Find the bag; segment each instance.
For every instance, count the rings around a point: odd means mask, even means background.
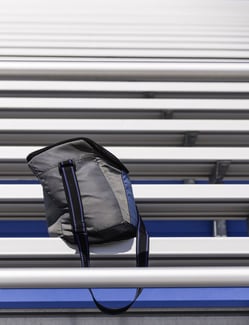
[[[53,236],[58,236],[73,244],[78,244],[82,266],[90,267],[89,253],[89,245],[105,243],[136,237],[136,266],[148,266],[149,240],[144,224],[137,210],[127,169],[118,158],[93,141],[87,138],[76,138],[55,144],[29,154],[27,158],[28,165],[40,181],[43,187],[45,208],[49,234]],[[94,301],[99,309],[107,313],[116,314],[127,310],[135,301],[143,289],[137,288],[134,300],[125,307],[114,309],[108,308],[97,302],[91,289],[89,289]]]

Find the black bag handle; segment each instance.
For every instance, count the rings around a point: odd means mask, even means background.
[[[59,163],[59,170],[62,178],[70,215],[73,227],[75,239],[79,250],[82,267],[89,267],[90,265],[89,245],[86,225],[84,215],[84,211],[81,198],[80,191],[76,175],[75,164],[71,159],[63,162]],[[138,213],[138,221],[136,239],[136,267],[144,267],[148,266],[149,244],[149,238],[142,219]],[[133,300],[128,304],[120,308],[110,308],[103,305],[95,299],[93,290],[89,288],[90,293],[97,307],[103,312],[114,315],[127,311],[134,303],[142,292],[143,288],[137,288]]]

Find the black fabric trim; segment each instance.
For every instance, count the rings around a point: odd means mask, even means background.
[[[89,266],[90,262],[89,255],[89,244],[84,215],[84,210],[82,205],[78,183],[76,177],[74,164],[72,160],[67,160],[69,161],[59,163],[59,170],[62,177],[65,192],[72,224],[74,232],[74,238],[76,243],[81,249],[80,253],[82,253],[81,259],[84,266]]]
[[[104,158],[108,160],[108,161],[119,169],[120,169],[126,172],[127,173],[129,173],[128,169],[121,162],[117,157],[103,147],[92,140],[88,138],[81,138],[85,141],[95,149],[95,152],[97,152]]]
[[[135,238],[137,229],[133,225],[128,223],[129,222],[124,222],[122,223],[100,231],[88,231],[88,238],[90,243],[94,244],[107,243],[111,241],[126,240],[124,239]]]

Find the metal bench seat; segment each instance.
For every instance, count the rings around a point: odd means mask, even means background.
[[[0,82],[0,91],[2,95],[0,99],[0,117],[30,118],[35,117],[48,117],[89,118],[172,118],[202,119],[215,118],[232,119],[248,118],[249,104],[248,98],[249,88],[249,83],[223,82],[202,83],[194,82],[130,82],[121,81],[117,82],[111,81],[71,81],[5,80]]]
[[[139,200],[154,200],[158,201],[162,200],[166,201],[183,200],[189,200],[189,201],[197,199],[202,200],[212,200],[216,201],[223,200],[228,200],[243,201],[248,199],[249,185],[241,185],[235,184],[231,185],[217,184],[208,185],[186,184],[182,185],[154,184],[148,184],[134,184],[133,189],[135,197]],[[0,184],[0,200],[9,199],[34,199],[32,200],[42,199],[42,189],[40,184]]]
[[[43,52],[38,50],[33,51],[13,49],[13,56],[15,53],[15,60],[11,60],[10,52],[2,48],[1,55],[4,59],[0,62],[0,76],[2,79],[15,80],[21,79],[28,80],[84,80],[101,81],[99,80],[112,81],[205,81],[213,81],[217,82],[232,81],[244,82],[249,80],[249,67],[247,50],[242,53],[246,61],[238,60],[235,55],[232,60],[227,60],[227,62],[220,58],[215,56],[208,61],[204,60],[201,63],[199,58],[194,61],[191,57],[191,51],[189,51],[190,58],[186,56],[175,62],[176,58],[172,60],[172,55],[177,51],[172,51],[170,56],[162,57],[162,55],[157,58],[155,54],[162,54],[164,52],[149,50],[146,57],[140,56],[139,50],[130,61],[124,57],[117,57],[118,52],[107,60],[100,58],[97,60],[88,56],[94,51],[88,50],[84,50],[86,55],[89,52],[86,59],[81,57],[74,61],[66,58],[53,60],[49,58],[49,54],[55,54],[56,50],[49,51],[50,53],[43,50],[45,57],[38,62],[35,56]],[[26,51],[31,56],[31,60],[23,56]],[[240,57],[240,51],[236,52]],[[154,55],[154,61],[150,59]],[[18,60],[18,55],[22,57]],[[206,54],[206,50],[202,53]],[[218,51],[213,51],[214,54]]]
[[[172,184],[134,184],[133,187],[134,194],[142,217],[148,220],[181,219],[234,219],[247,218],[249,209],[249,185],[231,185],[215,184],[211,185],[187,184]],[[0,202],[1,208],[0,215],[2,220],[7,219],[31,219],[44,218],[43,195],[41,186],[38,184],[0,184]]]
[[[248,258],[249,256],[248,243],[249,239],[245,237],[233,237],[179,238],[175,237],[169,238],[162,238],[150,237],[150,266],[156,267],[171,266],[249,266]],[[75,246],[67,244],[65,241],[59,238],[0,238],[1,247],[0,252],[0,266],[17,268],[30,266],[37,267],[73,267],[80,266],[79,254]],[[90,246],[91,262],[92,266],[97,267],[103,266],[116,267],[124,267],[135,266],[135,239],[131,239],[114,243],[97,245]]]
[[[0,97],[0,109],[2,110],[7,108],[16,110],[27,109],[41,110],[46,109],[50,110],[54,109],[61,110],[66,109],[73,110],[75,109],[84,112],[84,110],[109,110],[113,112],[121,110],[127,110],[132,113],[133,110],[146,111],[165,111],[169,110],[184,111],[190,111],[203,112],[211,110],[214,114],[216,110],[227,111],[227,112],[232,111],[241,110],[245,112],[249,110],[249,99],[235,99],[231,100],[225,99],[192,99],[185,98],[181,99],[153,98],[132,98],[115,98],[115,92],[113,89],[111,93],[114,96],[109,98],[73,98],[75,97],[69,98],[51,98],[37,95],[37,98],[27,97],[14,97]],[[68,119],[70,116],[70,110],[68,113]],[[142,92],[137,89],[136,93]],[[65,92],[63,92],[63,93],[65,97]]]
[[[249,100],[245,98],[243,99],[235,99],[239,96],[235,91],[228,88],[225,92],[226,99],[211,97],[224,97],[223,87],[216,87],[217,92],[213,91],[207,92],[204,98],[197,98],[204,95],[198,95],[198,89],[193,88],[185,92],[184,87],[178,89],[178,93],[175,93],[178,86],[173,90],[168,89],[156,92],[153,90],[140,90],[136,85],[132,85],[133,90],[96,90],[88,90],[89,86],[84,87],[87,90],[53,90],[40,91],[30,90],[31,91],[18,90],[5,93],[8,97],[0,97],[0,117],[5,118],[82,118],[90,119],[94,118],[131,119],[198,119],[202,120],[213,119],[234,119],[238,120],[243,119],[248,119],[249,115]],[[246,98],[249,91],[249,86],[244,85],[244,93]],[[162,98],[168,96],[173,98]],[[76,89],[80,86],[76,84]],[[61,89],[61,84],[57,86]],[[51,97],[47,97],[49,92]]]
[[[235,287],[245,287],[249,285],[249,267],[244,266],[236,267],[219,267],[173,267],[167,268],[163,267],[157,268],[98,268],[94,269],[84,268],[71,268],[69,273],[68,268],[43,268],[39,269],[35,268],[4,268],[0,269],[0,286],[3,288],[81,288],[119,288],[144,287],[148,288],[181,287],[226,287],[230,286]]]
[[[86,136],[92,138],[101,144],[108,145],[131,145],[135,146],[144,145],[170,146],[180,145],[191,146],[195,145],[200,146],[248,146],[249,140],[249,120],[155,120],[121,119],[64,119],[25,119],[0,119],[0,145],[40,145],[49,144],[69,138]]]
[[[114,94],[117,92],[121,92],[121,94],[125,94],[127,92],[134,94],[152,92],[155,96],[159,93],[171,93],[190,92],[194,94],[224,93],[226,94],[230,92],[243,94],[249,92],[249,86],[248,82],[201,82],[203,83],[195,82],[152,82],[148,81],[146,82],[138,81],[140,82],[122,81],[118,82],[112,81],[59,81],[61,80],[54,81],[48,80],[44,81],[34,80],[0,80],[0,91],[5,92],[16,92],[20,91],[28,93],[31,95],[33,91],[42,92],[48,91],[49,93],[58,91],[62,91],[67,93],[72,92],[91,92],[95,94],[99,92],[104,92]],[[228,103],[228,109],[230,104],[230,100]]]
[[[217,148],[213,147],[151,147],[147,146],[143,147],[113,147],[105,147],[124,162],[130,171],[130,175],[133,180],[186,180],[191,177],[194,180],[207,180],[213,177],[216,167],[218,163],[225,163],[228,167],[222,176],[227,180],[249,181],[249,153],[245,148],[227,147],[221,147]],[[32,152],[41,148],[37,146],[0,146],[0,178],[5,179],[33,179],[33,175],[27,165],[26,160],[27,155]]]

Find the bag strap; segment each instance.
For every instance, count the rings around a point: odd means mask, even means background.
[[[86,225],[84,215],[84,210],[81,198],[80,191],[76,175],[76,171],[74,163],[72,160],[67,160],[59,164],[59,170],[62,177],[64,188],[69,209],[69,213],[72,220],[73,229],[76,242],[79,250],[82,267],[89,267],[90,265],[89,245]],[[144,267],[148,266],[149,246],[149,238],[142,219],[138,213],[138,220],[136,240],[136,267]],[[103,305],[95,298],[93,290],[89,288],[90,293],[97,307],[103,312],[114,315],[128,310],[138,298],[143,289],[137,287],[133,300],[125,306],[120,308],[110,308]]]

